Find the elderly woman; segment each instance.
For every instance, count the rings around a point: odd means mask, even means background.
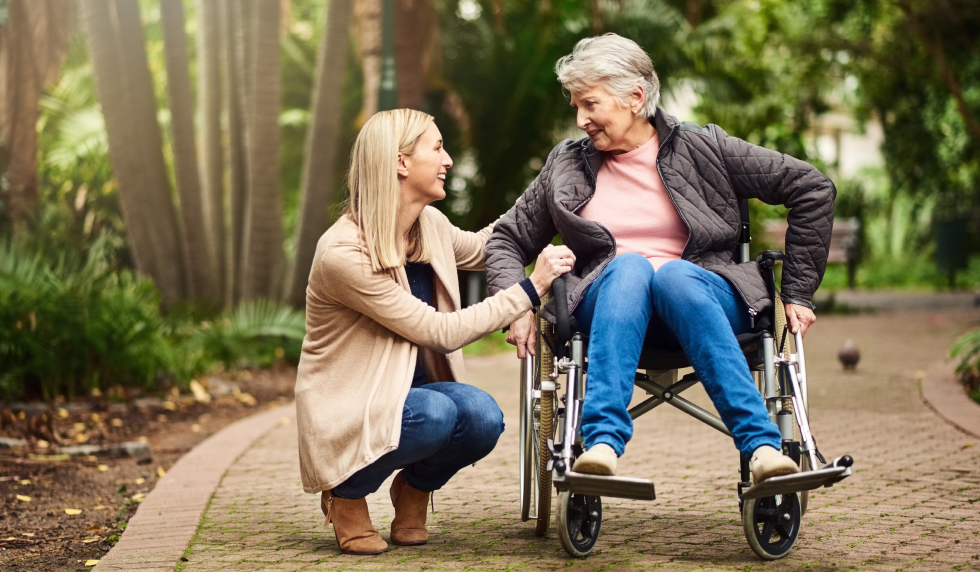
[[[495,227],[486,248],[486,263],[491,294],[509,287],[524,277],[523,266],[558,233],[578,257],[572,272],[566,277],[569,309],[589,336],[589,367],[581,430],[586,451],[575,463],[576,472],[612,475],[633,430],[627,408],[632,396],[635,371],[643,345],[684,350],[742,455],[749,459],[754,482],[799,470],[780,450],[780,433],[769,417],[735,337],[752,329],[753,318],[771,305],[757,263],[736,264],[731,258],[740,232],[739,199],[753,198],[790,207],[781,294],[792,331],[805,332],[815,320],[810,299],[825,272],[836,190],[830,180],[808,164],[730,136],[717,126],[680,122],[657,107],[660,85],[650,58],[634,41],[612,34],[582,40],[555,65],[559,81],[568,92],[580,128],[588,138],[560,143],[550,154],[539,175]],[[508,340],[517,345],[520,358],[536,349],[530,313],[512,325]],[[549,304],[543,309],[546,318],[554,317]]]
[[[332,521],[340,550],[347,554],[378,554],[389,547],[372,525],[365,497],[376,491],[393,472],[398,471],[389,491],[396,515],[391,523],[391,542],[400,545],[426,544],[426,505],[431,492],[442,487],[456,472],[489,454],[503,430],[502,413],[491,396],[467,384],[460,347],[510,323],[531,309],[550,287],[551,280],[571,269],[575,256],[564,246],[544,249],[532,274],[481,303],[461,310],[456,269],[481,270],[490,226],[475,234],[458,229],[429,204],[445,197],[445,176],[452,163],[432,117],[419,111],[403,109],[378,113],[366,122],[354,144],[348,178],[350,197],[346,212],[319,240],[309,280],[306,330],[295,388],[302,483],[307,493],[319,493],[328,524]]]

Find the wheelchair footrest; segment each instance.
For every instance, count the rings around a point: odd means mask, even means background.
[[[590,495],[631,499],[638,500],[652,500],[656,498],[654,485],[651,480],[625,477],[593,475],[566,471],[563,475],[554,470],[552,481],[558,490]]]
[[[791,475],[772,477],[759,484],[749,488],[739,496],[739,500],[747,500],[816,489],[822,487],[828,487],[851,475],[850,467],[836,466],[829,466],[822,469],[803,472]]]

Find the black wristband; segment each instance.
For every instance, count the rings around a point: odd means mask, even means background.
[[[525,278],[519,283],[529,298],[531,302],[533,307],[538,307],[541,303],[540,299],[532,282],[529,278]]]

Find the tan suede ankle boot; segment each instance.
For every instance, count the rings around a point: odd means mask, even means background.
[[[428,504],[430,493],[420,491],[405,483],[400,471],[394,479],[390,489],[390,495],[395,511],[395,517],[391,524],[391,532],[390,536],[392,543],[401,546],[423,545],[427,543],[428,533],[425,527]]]
[[[321,496],[321,508],[326,516],[326,524],[333,523],[336,536],[340,550],[343,554],[358,555],[376,555],[387,551],[389,547],[372,525],[367,504],[365,499],[350,500],[333,497],[330,491],[324,491]]]

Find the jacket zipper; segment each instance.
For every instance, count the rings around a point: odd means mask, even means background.
[[[660,150],[658,150],[657,165],[658,174],[676,211],[688,229],[688,236],[683,252],[687,250],[687,247],[691,239],[691,227],[682,212],[678,207],[671,190],[667,185],[662,174],[660,166],[661,152],[673,136],[677,128],[675,127],[668,135],[664,142],[660,143]],[[736,283],[730,282],[739,294],[748,309],[748,313],[753,320],[758,315],[758,311],[750,305],[746,297]]]

